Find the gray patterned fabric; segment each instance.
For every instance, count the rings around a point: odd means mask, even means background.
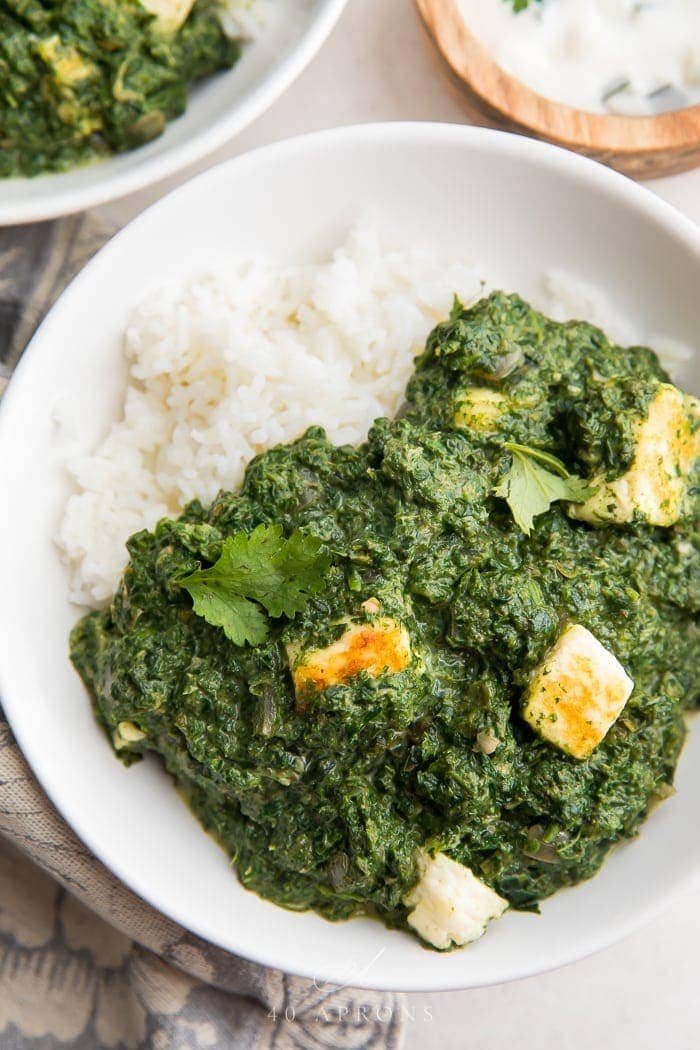
[[[63,221],[0,229],[0,380],[5,384],[39,322],[66,285],[89,258],[115,231],[96,223],[89,216],[81,215]]]
[[[78,840],[37,785],[14,740],[0,710],[0,1047],[4,1050],[100,1050],[106,1048],[173,1050],[211,1047],[279,1050],[332,1048],[398,1050],[402,1034],[402,1004],[397,996],[325,985],[261,967],[229,954],[195,937],[151,908],[120,883]],[[52,224],[0,231],[0,393],[38,322],[70,278],[110,234],[84,216]]]

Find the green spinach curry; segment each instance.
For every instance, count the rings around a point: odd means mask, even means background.
[[[613,844],[634,835],[655,801],[669,796],[685,732],[684,713],[698,703],[698,637],[697,474],[681,477],[683,491],[658,498],[660,525],[644,502],[649,490],[630,480],[645,466],[641,447],[654,406],[674,397],[687,413],[669,437],[696,445],[691,400],[672,388],[653,351],[620,348],[587,323],[552,323],[517,297],[496,293],[466,311],[457,303],[450,318],[434,330],[417,364],[400,418],[377,420],[362,447],[334,447],[319,427],[251,462],[240,492],[222,492],[208,510],[193,502],[182,515],[130,538],[130,563],[109,609],[88,614],[72,632],[71,655],[93,698],[96,714],[124,761],[157,752],[203,823],[231,856],[244,886],[289,909],[313,909],[332,920],[369,912],[393,927],[412,925],[436,948],[473,939],[410,922],[415,889],[430,857],[448,858],[451,872],[469,870],[478,886],[517,909],[537,910],[540,899],[596,873]],[[271,615],[254,644],[235,644],[209,609],[209,623],[191,596],[208,581],[216,602],[227,598],[213,583],[225,556],[239,583],[260,564],[252,547],[272,537],[305,537],[326,552],[322,576],[290,615]],[[623,688],[614,712],[592,742],[576,745],[554,708],[540,721],[525,718],[524,697],[562,658],[548,655],[575,633]],[[361,646],[381,636],[389,651],[368,656]],[[517,475],[518,457],[541,471]],[[543,468],[553,488],[542,503]]]
[[[220,21],[218,0],[197,0],[192,7],[177,0],[151,0],[143,5],[136,0],[0,0],[0,177],[27,176],[60,171],[141,145],[159,135],[168,121],[183,112],[187,104],[187,85],[216,71],[234,65],[241,46],[225,34]],[[156,3],[157,18],[146,8]]]

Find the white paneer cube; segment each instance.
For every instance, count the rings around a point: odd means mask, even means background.
[[[598,487],[596,493],[584,503],[568,505],[567,511],[570,517],[596,524],[609,522],[618,523],[631,522],[637,513],[651,524],[666,527],[676,522],[682,513],[688,478],[694,462],[700,451],[700,431],[696,429],[694,419],[699,403],[669,384],[663,384],[649,407],[648,415],[636,427],[636,452],[631,466],[625,474],[609,483],[602,478],[592,480]]]
[[[424,940],[439,949],[447,949],[454,945],[459,946],[473,942],[481,937],[490,921],[501,916],[508,907],[508,902],[475,876],[469,868],[440,853],[434,857],[422,852],[419,861],[420,878],[403,903],[413,908],[406,920]]]
[[[70,87],[96,74],[97,70],[96,66],[81,56],[75,47],[69,44],[64,44],[58,33],[37,42],[36,50],[39,55],[51,68],[55,80],[60,84]]]
[[[405,669],[411,661],[411,650],[410,639],[407,629],[397,620],[383,616],[368,623],[351,625],[337,641],[324,648],[300,653],[296,646],[287,646],[287,653],[297,697],[312,690],[320,691],[334,685],[343,683],[363,671],[373,677],[386,673],[397,673]]]
[[[474,387],[466,391],[460,398],[453,420],[454,425],[460,428],[480,430],[493,430],[496,426],[499,419],[507,407],[507,398],[501,393],[488,387]]]
[[[523,717],[539,735],[565,752],[579,759],[586,759],[601,742],[622,711],[634,687],[633,682],[615,656],[586,628],[577,624],[568,625],[532,676],[525,695]]]
[[[185,22],[194,4],[194,0],[141,0],[142,6],[157,19],[158,27],[165,33],[172,33],[177,31]]]
[[[112,734],[112,739],[115,750],[119,750],[133,743],[137,743],[145,739],[146,734],[141,730],[131,721],[127,720],[119,723]]]

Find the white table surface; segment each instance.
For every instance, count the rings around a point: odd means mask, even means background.
[[[655,923],[628,940],[596,956],[560,971],[508,985],[473,992],[406,996],[408,1050],[565,1050],[697,1050],[700,1044],[700,899],[689,897],[675,904]],[[279,102],[225,148],[175,178],[98,210],[102,215],[122,224],[186,177],[221,160],[278,139],[335,125],[384,120],[427,120],[462,122],[467,118],[457,90],[446,78],[409,0],[351,0],[343,18],[319,56]],[[651,188],[700,223],[700,170],[648,183]]]

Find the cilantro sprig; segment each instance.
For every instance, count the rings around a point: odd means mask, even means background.
[[[219,559],[209,568],[196,571],[176,581],[192,596],[194,611],[211,625],[221,627],[229,640],[239,646],[260,644],[268,638],[270,617],[286,616],[290,619],[303,610],[309,600],[323,589],[330,565],[330,558],[319,539],[296,530],[286,540],[280,525],[259,525],[250,535],[241,531],[225,539]]]
[[[554,501],[563,500],[575,503],[583,502],[595,493],[596,487],[576,475],[571,475],[560,460],[547,452],[527,446],[506,442],[504,447],[511,453],[512,461],[510,469],[495,488],[493,493],[507,501],[516,524],[527,536],[531,532],[535,517],[547,511]]]

